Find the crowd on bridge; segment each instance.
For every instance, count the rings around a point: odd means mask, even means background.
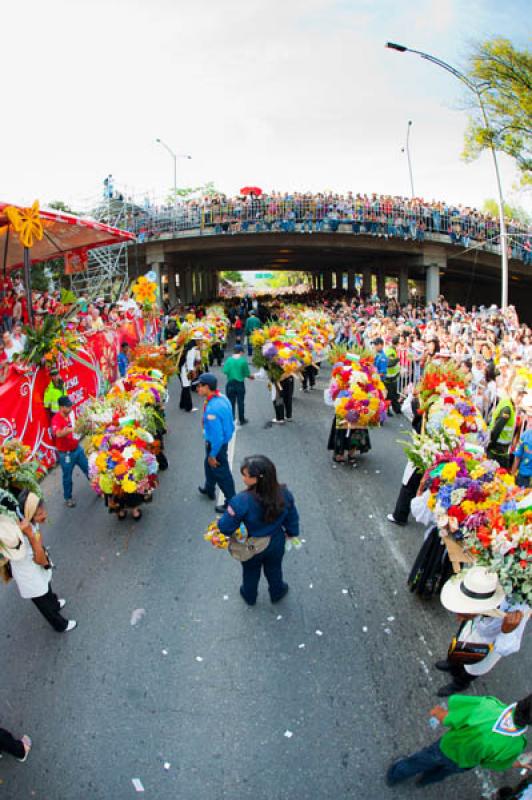
[[[396,238],[423,241],[426,236],[438,236],[465,249],[474,248],[494,248],[500,244],[499,219],[474,207],[430,199],[348,192],[341,194],[327,192],[315,193],[305,192],[282,193],[273,191],[227,197],[223,194],[180,200],[175,204],[159,207],[147,203],[144,208],[137,208],[128,216],[127,225],[141,242],[189,230],[197,230],[225,234],[278,231],[287,233],[298,232],[311,234],[317,232],[364,234],[385,239]],[[527,263],[532,263],[531,227],[512,219],[507,219],[508,254]]]

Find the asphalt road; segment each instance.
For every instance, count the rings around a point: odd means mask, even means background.
[[[212,503],[199,496],[203,455],[200,414],[186,415],[178,409],[179,385],[173,383],[168,411],[170,469],[161,476],[161,485],[139,524],[110,516],[79,473],[75,477],[76,510],[63,507],[58,470],[44,481],[51,519],[44,533],[57,565],[53,583],[80,627],[68,635],[56,635],[29,601],[22,601],[14,585],[2,588],[2,641],[1,724],[14,732],[31,734],[35,747],[24,766],[5,756],[0,763],[0,800],[127,800],[137,795],[132,779],[140,779],[145,797],[160,800],[318,800],[438,797],[442,788],[416,789],[409,783],[390,791],[382,780],[389,760],[434,740],[427,716],[442,680],[431,664],[444,654],[455,623],[436,601],[425,603],[409,594],[404,581],[422,539],[422,528],[414,523],[401,530],[384,519],[396,499],[405,460],[397,440],[407,429],[407,422],[397,417],[372,434],[373,448],[357,470],[333,466],[326,445],[332,413],[323,403],[324,374],[313,394],[296,393],[294,423],[265,428],[273,412],[265,384],[257,381],[248,387],[247,404],[250,424],[237,431],[234,458],[236,475],[243,455],[261,452],[271,457],[296,498],[302,522],[303,549],[285,556],[285,575],[291,591],[280,604],[272,606],[262,584],[257,605],[249,609],[239,597],[239,565],[226,554],[210,549],[201,535],[214,516]],[[512,700],[526,693],[531,651],[530,642],[520,654],[504,660],[490,676],[475,683],[473,691]],[[493,775],[471,773],[450,779],[445,791],[456,789],[463,800],[489,796]]]

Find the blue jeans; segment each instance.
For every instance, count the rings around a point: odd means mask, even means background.
[[[88,479],[89,475],[88,468],[88,461],[85,453],[80,444],[74,451],[66,452],[57,452],[58,459],[62,470],[62,476],[64,499],[69,501],[72,497],[72,493],[73,485],[72,478],[73,468],[77,465]]]
[[[388,771],[388,779],[391,784],[398,783],[416,775],[422,773],[420,785],[426,785],[442,781],[449,776],[460,772],[467,771],[467,768],[461,768],[453,761],[443,754],[440,748],[440,740],[439,740],[421,750],[394,763]]]
[[[217,484],[222,491],[225,497],[225,504],[227,504],[236,493],[233,477],[228,462],[228,444],[224,444],[220,449],[216,457],[219,467],[211,467],[208,461],[210,444],[206,442],[206,453],[204,462],[205,478],[205,488],[209,496],[214,496]]]
[[[285,550],[285,534],[277,533],[272,539],[268,547],[261,553],[242,563],[243,574],[242,593],[247,602],[251,604],[256,602],[258,586],[262,569],[267,580],[271,600],[275,601],[283,595],[286,585],[283,581],[282,568],[282,562]]]

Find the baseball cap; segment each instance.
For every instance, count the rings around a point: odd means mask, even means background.
[[[208,373],[203,373],[199,376],[198,383],[201,385],[207,385],[210,389],[215,390],[217,387],[217,378],[214,374],[206,372]]]
[[[72,402],[69,397],[65,396],[63,396],[58,399],[58,406],[61,407],[72,407]]]

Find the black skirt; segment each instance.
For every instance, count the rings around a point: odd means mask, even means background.
[[[371,445],[369,433],[369,429],[358,429],[336,428],[336,417],[334,417],[332,423],[327,446],[327,450],[334,450],[335,455],[342,455],[347,451],[356,450],[362,454],[369,452]]]
[[[443,585],[453,574],[453,569],[444,543],[438,533],[438,529],[434,527],[423,543],[416,558],[408,579],[408,585],[411,591],[426,599],[439,594]]]

